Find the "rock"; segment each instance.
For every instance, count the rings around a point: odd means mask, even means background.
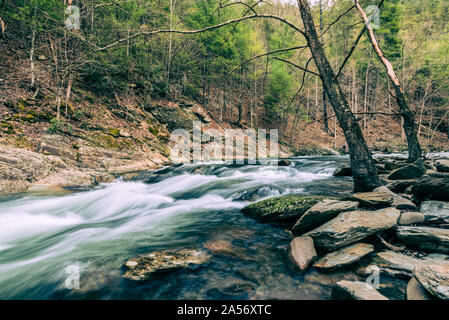
[[[205,263],[209,259],[209,255],[203,251],[188,249],[182,249],[178,250],[168,250],[150,253],[145,255],[133,258],[129,260],[124,264],[125,272],[123,277],[127,279],[137,281],[148,280],[152,274],[167,272],[187,268]]]
[[[411,212],[405,211],[407,212],[402,212],[399,220],[398,225],[405,226],[424,223],[425,217],[424,219],[424,215],[418,212]]]
[[[290,261],[295,269],[301,272],[306,270],[315,260],[317,256],[312,238],[308,237],[298,237],[293,239],[289,245],[288,250],[288,256]]]
[[[440,178],[424,177],[418,180],[411,188],[411,192],[417,199],[428,200],[436,200],[445,201],[449,199],[449,178]]]
[[[407,165],[408,164],[404,161],[398,162],[400,161],[386,161],[385,164],[385,169],[391,171],[401,168]]]
[[[211,253],[216,255],[220,255],[237,258],[243,260],[252,260],[245,252],[245,250],[241,248],[235,247],[230,241],[222,240],[214,240],[208,242],[204,244],[204,247]]]
[[[372,207],[385,207],[391,205],[393,202],[393,197],[391,194],[384,192],[369,192],[365,193],[356,193],[346,197],[342,200],[355,201],[359,202],[361,206]]]
[[[417,162],[409,164],[401,168],[394,170],[388,177],[389,180],[395,180],[414,179],[422,177],[426,172],[426,170],[422,161],[417,161]]]
[[[40,143],[36,151],[43,154],[48,155],[53,155],[63,157],[63,158],[75,161],[76,159],[76,152],[73,147],[63,136],[57,135],[44,135],[42,138]]]
[[[255,219],[265,222],[293,222],[298,219],[310,208],[323,199],[323,196],[284,196],[264,200],[254,203],[242,209],[242,213]]]
[[[417,227],[399,226],[396,231],[397,236],[402,242],[408,246],[429,252],[449,253],[449,229],[444,229],[425,227]]]
[[[119,134],[121,137],[129,137],[132,135],[126,131],[122,129],[120,129]]]
[[[420,212],[424,215],[426,222],[437,223],[449,223],[449,203],[440,201],[426,201],[421,204]]]
[[[341,177],[352,176],[352,168],[347,166],[341,166],[343,167],[339,167],[333,174],[333,176],[337,177]]]
[[[341,201],[330,199],[326,199],[316,204],[305,213],[296,223],[292,229],[292,234],[299,235],[318,227],[332,219],[336,217],[339,213],[349,211],[358,210],[358,202],[348,201]]]
[[[386,186],[387,188],[393,192],[398,193],[404,193],[407,188],[410,187],[415,184],[417,180],[415,179],[410,179],[408,180],[404,180],[388,181],[388,183]]]
[[[449,266],[428,265],[430,266],[425,266],[419,267],[415,269],[414,276],[417,280],[431,295],[444,300],[449,300]]]
[[[39,61],[46,61],[48,58],[44,55],[39,55],[38,58]]]
[[[407,255],[393,251],[384,251],[376,254],[376,256],[370,261],[370,265],[375,265],[379,267],[383,271],[387,271],[387,273],[394,274],[394,272],[398,272],[398,276],[400,274],[407,276],[411,276],[413,272],[416,267],[434,261],[431,259],[420,259]],[[388,270],[394,271],[389,273]]]
[[[291,161],[287,159],[282,159],[278,161],[278,166],[289,166],[291,165]]]
[[[405,198],[400,196],[393,192],[385,186],[382,186],[375,189],[374,192],[378,192],[390,194],[393,198],[393,206],[398,209],[400,210],[405,209],[416,209],[416,205],[411,201]]]
[[[364,282],[356,281],[353,282],[344,280],[338,282],[332,289],[332,298],[339,300],[389,300],[370,285]]]
[[[313,266],[324,271],[327,271],[347,266],[358,261],[367,255],[374,251],[374,247],[370,244],[358,243],[343,248],[338,251],[330,253],[324,256],[317,261]]]
[[[449,159],[443,159],[441,160],[437,160],[436,163],[436,168],[438,172],[442,172],[445,173],[449,172]]]
[[[341,213],[337,217],[318,228],[305,234],[313,238],[315,246],[332,251],[365,238],[380,231],[389,229],[396,225],[400,215],[400,211],[394,208],[387,208],[377,211],[353,211]]]
[[[414,277],[408,282],[408,283],[406,291],[407,299],[408,300],[431,300],[431,296],[429,294]]]

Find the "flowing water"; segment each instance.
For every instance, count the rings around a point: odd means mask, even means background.
[[[286,250],[290,237],[282,228],[259,223],[241,214],[240,209],[249,203],[262,198],[290,194],[334,196],[349,193],[352,187],[351,178],[332,178],[333,171],[342,164],[348,162],[347,157],[332,156],[328,157],[302,157],[293,159],[290,167],[263,165],[192,164],[166,168],[147,174],[145,182],[118,182],[101,185],[91,190],[64,194],[23,194],[0,198],[0,299],[237,299],[325,299],[330,297],[330,286],[325,283],[329,281],[314,272],[304,276],[291,271],[287,263]],[[204,243],[215,240],[231,241],[239,253],[239,258],[215,255],[208,263],[192,270],[185,270],[156,276],[150,281],[136,283],[123,279],[121,266],[129,258],[152,251],[180,248],[203,248]],[[80,290],[67,290],[66,280],[78,268],[80,272]]]

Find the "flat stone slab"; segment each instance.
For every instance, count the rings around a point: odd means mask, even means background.
[[[123,277],[130,280],[138,281],[147,280],[154,274],[174,271],[180,269],[187,268],[205,263],[210,257],[206,252],[200,250],[188,249],[182,249],[178,250],[168,250],[151,253],[133,258],[125,262],[124,266],[125,270]]]
[[[298,237],[293,239],[289,245],[288,250],[288,256],[291,263],[295,269],[301,272],[305,271],[315,260],[317,256],[314,246],[313,239],[309,237]]]
[[[332,290],[332,298],[339,300],[390,300],[381,294],[374,288],[370,285],[364,282],[354,281],[355,282],[343,280],[336,283]]]
[[[296,235],[300,235],[313,229],[318,227],[332,219],[336,217],[339,213],[349,211],[357,210],[360,203],[353,201],[342,201],[331,199],[325,199],[315,205],[306,212],[296,223],[292,229],[292,233]]]
[[[419,162],[412,163],[400,168],[393,171],[388,177],[389,180],[399,180],[414,179],[422,177],[426,172],[426,170],[423,164],[424,163],[417,161]]]
[[[324,271],[328,271],[347,266],[354,263],[358,261],[375,250],[372,244],[358,243],[343,248],[338,251],[330,253],[324,256],[317,261],[313,266]]]
[[[408,246],[422,250],[428,252],[449,253],[449,230],[445,229],[425,227],[419,227],[399,226],[396,231],[397,236],[402,242]]]
[[[375,189],[374,192],[381,192],[389,194],[393,197],[393,201],[392,205],[396,208],[401,210],[404,209],[414,210],[417,209],[416,205],[410,200],[398,195],[386,187],[385,186],[381,186],[381,187]]]
[[[315,246],[326,250],[333,251],[345,246],[359,241],[367,237],[380,231],[389,229],[395,226],[400,216],[400,211],[392,207],[374,211],[355,211],[343,212],[336,217],[325,224],[305,234],[313,238]]]
[[[367,192],[365,193],[357,193],[347,196],[343,200],[359,202],[361,206],[374,207],[385,207],[391,205],[393,202],[393,197],[391,194],[384,192]]]
[[[449,202],[437,201],[424,201],[421,205],[420,211],[424,216],[426,222],[439,223],[449,223]]]
[[[431,295],[444,300],[449,300],[449,266],[442,266],[433,265],[429,266],[425,266],[416,268],[414,275],[417,280]]]

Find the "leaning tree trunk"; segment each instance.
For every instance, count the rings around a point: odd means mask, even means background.
[[[334,72],[326,56],[322,45],[319,39],[307,0],[297,0],[298,5],[302,18],[308,43],[316,65],[320,75],[329,100],[335,112],[336,116],[343,131],[348,145],[354,181],[354,187],[355,191],[371,191],[381,184],[374,161],[365,141],[360,127],[353,113],[352,113]]]
[[[406,135],[408,146],[409,155],[408,160],[409,162],[413,162],[421,158],[423,154],[418,138],[414,116],[408,105],[399,80],[391,63],[384,55],[378,44],[369,20],[364,10],[359,3],[358,0],[353,0],[365,23],[368,34],[373,47],[380,60],[384,66],[391,81],[395,92],[395,96],[403,119],[403,127]]]

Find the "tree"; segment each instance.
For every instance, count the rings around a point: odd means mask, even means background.
[[[408,160],[410,162],[414,162],[422,157],[422,150],[417,135],[417,130],[414,116],[409,107],[402,89],[401,84],[390,61],[386,57],[380,48],[371,25],[371,22],[358,0],[353,0],[365,24],[369,38],[372,44],[373,48],[382,64],[383,64],[392,83],[395,93],[395,97],[403,119],[403,125],[407,140],[409,153]]]

